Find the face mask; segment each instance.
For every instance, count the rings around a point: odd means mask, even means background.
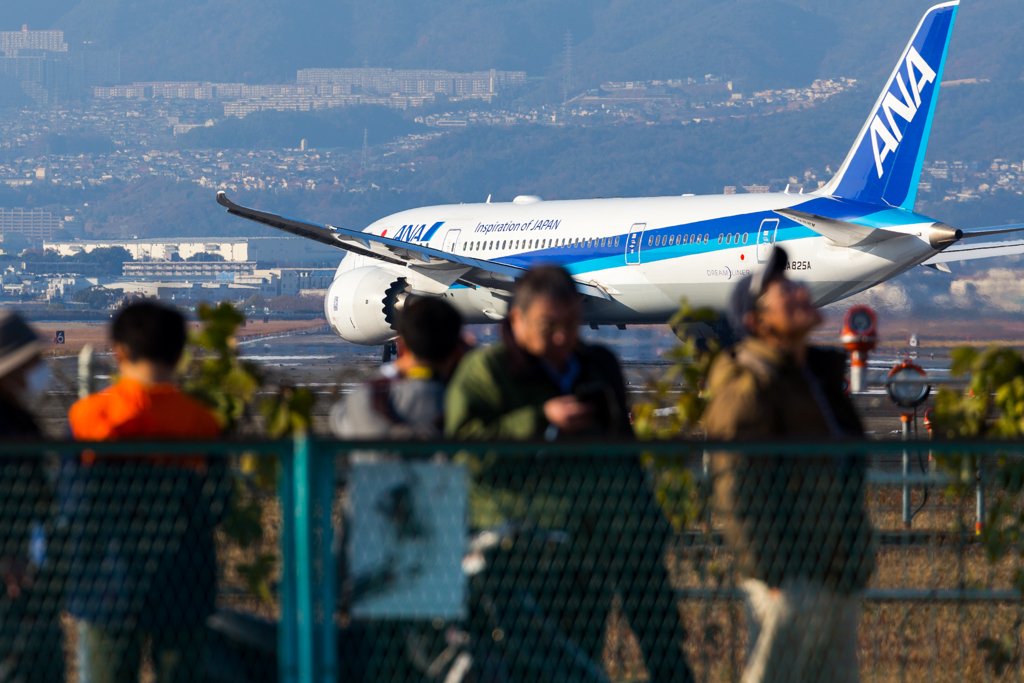
[[[40,362],[26,375],[25,398],[35,398],[42,394],[50,385],[52,377],[49,366],[45,362]]]

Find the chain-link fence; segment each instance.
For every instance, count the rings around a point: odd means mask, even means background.
[[[488,445],[343,443],[300,439],[293,443],[207,444],[2,445],[0,489],[0,574],[0,677],[11,680],[284,681],[613,681],[853,680],[988,680],[1019,679],[1023,673],[1020,527],[1023,449],[1008,445],[920,445],[905,451],[902,444],[660,444]]]

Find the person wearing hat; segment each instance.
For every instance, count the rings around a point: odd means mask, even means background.
[[[50,380],[48,366],[41,360],[42,343],[40,339],[18,314],[12,311],[2,311],[0,315],[0,436],[12,439],[39,439],[43,435],[27,407],[32,397],[42,392]]]
[[[0,665],[8,669],[13,677],[31,681],[60,681],[64,675],[63,659],[50,656],[62,647],[62,633],[59,620],[61,586],[52,574],[53,562],[46,559],[47,530],[51,528],[53,495],[46,475],[43,457],[3,458],[3,474],[0,478],[0,571],[4,584],[0,597]],[[44,391],[49,381],[49,370],[41,356],[43,344],[35,333],[17,313],[8,310],[0,312],[0,436],[9,441],[39,441],[43,435],[29,407],[34,398]]]
[[[742,680],[747,683],[758,681],[857,681],[856,640],[859,609],[858,592],[864,588],[875,566],[872,533],[864,508],[864,461],[838,454],[783,456],[719,451],[711,456],[715,504],[725,522],[725,535],[735,551],[743,588],[760,629],[751,629],[756,639]],[[738,281],[730,302],[729,319],[740,341],[717,356],[708,375],[709,403],[702,419],[709,440],[757,442],[795,440],[822,442],[856,439],[864,435],[860,420],[845,390],[845,353],[809,346],[809,335],[823,320],[805,285],[786,278],[787,253],[777,246],[763,267]]]

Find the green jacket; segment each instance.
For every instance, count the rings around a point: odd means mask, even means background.
[[[445,434],[450,438],[469,441],[529,441],[543,439],[549,426],[542,408],[547,400],[563,395],[560,388],[543,369],[538,359],[516,346],[507,323],[502,328],[503,342],[473,351],[463,359],[448,385],[445,412]],[[466,458],[477,475],[471,488],[470,508],[472,528],[492,528],[511,520],[531,522],[540,528],[566,530],[575,528],[571,520],[580,516],[579,495],[569,495],[569,482],[557,478],[550,470],[556,463],[541,464],[527,454],[520,458],[491,458],[482,453],[463,452],[459,457]],[[581,344],[575,353],[581,368],[574,388],[585,387],[590,398],[603,405],[598,409],[608,413],[595,420],[595,427],[585,433],[574,434],[573,438],[632,438],[623,379],[616,357],[604,347]],[[628,467],[610,477],[620,485],[626,482],[644,481],[638,462],[634,457]],[[601,467],[593,466],[574,469],[577,489],[581,478],[591,482],[601,479]],[[599,500],[584,495],[583,500]]]
[[[514,342],[507,324],[503,328],[503,342],[474,351],[463,360],[449,384],[446,397],[445,432],[447,437],[463,440],[533,440],[543,438],[549,426],[544,414],[543,403],[564,393],[544,370],[537,358],[521,350]],[[633,438],[622,374],[616,357],[604,347],[581,344],[575,353],[581,368],[573,390],[584,389],[586,394],[597,406],[599,417],[590,431],[573,436],[581,438]]]

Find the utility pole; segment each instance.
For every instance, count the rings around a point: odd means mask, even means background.
[[[360,168],[361,172],[367,171],[369,167],[369,159],[368,136],[368,129],[364,127],[364,136]]]
[[[572,57],[573,43],[571,30],[567,30],[565,34],[563,54],[563,106],[568,100],[568,96],[572,88]]]

